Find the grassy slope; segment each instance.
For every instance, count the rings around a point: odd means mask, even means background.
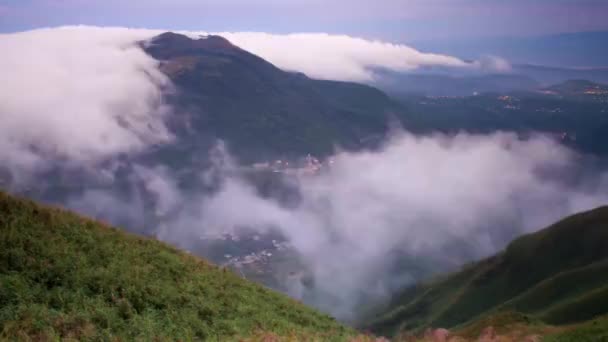
[[[531,316],[510,311],[505,311],[485,316],[461,328],[452,331],[452,335],[458,337],[457,341],[463,342],[472,341],[479,341],[479,338],[488,327],[493,327],[497,337],[497,341],[508,342],[534,341],[551,342],[604,342],[608,341],[608,316],[601,316],[585,322],[563,326],[553,326],[545,324]]]
[[[286,297],[244,280],[233,274],[157,241],[132,236],[102,224],[59,209],[46,208],[29,201],[14,198],[0,191],[0,339],[43,339],[52,338],[146,340],[157,339],[208,340],[231,340],[271,332],[280,336],[294,336],[326,340],[342,340],[353,333],[329,318]]]
[[[529,314],[547,323],[556,324],[565,324],[583,321],[608,312],[608,234],[608,206],[572,216],[536,233],[521,237],[510,244],[505,251],[495,256],[479,262],[445,278],[411,289],[395,300],[394,308],[371,325],[373,330],[385,334],[393,334],[400,330],[419,330],[429,326],[440,327],[451,327],[460,326],[477,318],[481,319],[489,313],[501,311],[517,311]]]
[[[597,318],[583,324],[567,327],[561,331],[556,333],[550,334],[543,339],[543,342],[604,342],[608,341],[608,316]]]

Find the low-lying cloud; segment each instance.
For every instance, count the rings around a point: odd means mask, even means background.
[[[187,188],[179,186],[179,177],[176,172],[161,165],[133,165],[130,177],[131,190],[122,193],[109,189],[92,189],[74,195],[66,202],[68,206],[96,217],[123,224],[132,230],[151,235],[185,249],[205,253],[201,238],[229,233],[280,233],[298,255],[297,263],[305,267],[306,273],[295,267],[296,278],[284,279],[282,285],[289,294],[346,321],[357,321],[363,306],[382,303],[397,291],[427,275],[456,268],[462,264],[497,252],[516,236],[540,229],[568,215],[608,203],[608,177],[600,173],[579,177],[579,160],[577,154],[546,137],[538,136],[523,140],[512,134],[415,136],[408,133],[397,133],[377,150],[335,153],[317,174],[273,174],[299,196],[289,203],[261,193],[256,184],[241,171],[243,167],[233,160],[223,147],[210,152],[213,166],[196,171]],[[212,191],[203,189],[207,185],[215,185]]]
[[[3,82],[0,98],[0,164],[33,169],[43,167],[45,159],[61,159],[67,162],[83,162],[140,150],[152,144],[169,141],[170,135],[162,121],[167,109],[163,103],[161,94],[164,88],[170,87],[170,81],[157,69],[158,62],[144,53],[134,42],[150,35],[149,31],[85,27],[68,27],[55,29],[44,29],[13,34],[0,35],[2,50],[0,57],[0,72]]]
[[[419,260],[431,260],[436,270],[449,269],[467,261],[495,253],[517,235],[542,228],[564,216],[607,203],[606,184],[601,177],[593,178],[593,186],[583,182],[573,185],[564,181],[576,170],[576,155],[552,140],[540,136],[523,141],[513,135],[500,133],[489,136],[472,136],[468,135],[420,137],[404,134],[394,137],[379,151],[339,153],[333,157],[333,164],[318,174],[298,177],[295,183],[301,198],[297,205],[286,206],[278,201],[260,196],[253,185],[238,177],[226,177],[218,192],[186,201],[191,204],[178,214],[161,236],[168,241],[189,248],[192,241],[203,234],[227,232],[243,226],[260,233],[278,230],[296,250],[313,275],[314,287],[300,294],[304,300],[343,319],[356,319],[362,298],[380,300],[416,278],[407,268],[393,269],[398,255]]]

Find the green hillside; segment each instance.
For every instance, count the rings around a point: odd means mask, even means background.
[[[585,323],[573,326],[569,326],[562,330],[551,334],[544,338],[542,342],[601,342],[608,341],[608,316],[604,316]]]
[[[466,267],[459,272],[407,290],[394,300],[391,310],[370,325],[378,333],[392,335],[400,331],[419,331],[427,327],[441,327],[450,328],[466,326],[500,312],[518,312],[541,324],[562,325],[583,322],[608,312],[608,207],[604,207],[569,217],[539,232],[521,237],[512,242],[502,253]]]
[[[71,338],[78,340],[232,340],[273,336],[286,336],[297,339],[320,340],[343,340],[353,333],[330,318],[286,297],[243,279],[232,273],[157,241],[126,234],[118,230],[60,209],[47,208],[30,201],[19,199],[0,192],[0,340],[50,340]]]

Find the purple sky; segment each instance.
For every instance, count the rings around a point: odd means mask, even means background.
[[[499,36],[524,36],[568,32],[608,30],[608,0],[331,0],[119,0],[0,0],[0,32],[11,32],[40,27],[77,24],[178,29],[197,29],[213,31],[260,31],[280,33],[289,32],[319,32],[340,33],[394,41],[441,39],[456,39]]]

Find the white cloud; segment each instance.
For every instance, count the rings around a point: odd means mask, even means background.
[[[567,215],[604,204],[608,201],[606,182],[601,177],[593,178],[593,186],[569,185],[559,180],[577,167],[574,153],[547,138],[537,137],[523,141],[513,135],[500,133],[489,136],[472,136],[468,135],[420,137],[404,134],[393,138],[382,150],[373,152],[340,153],[335,155],[332,167],[317,175],[298,177],[295,183],[302,199],[298,205],[288,207],[273,199],[261,197],[252,185],[238,177],[227,177],[220,192],[180,201],[187,204],[166,226],[160,237],[184,247],[190,247],[194,237],[210,233],[220,233],[246,226],[261,233],[277,228],[294,247],[314,275],[314,288],[302,299],[343,319],[353,319],[361,294],[373,292],[373,301],[390,294],[393,289],[415,278],[410,269],[391,270],[395,250],[399,250],[408,255],[434,261],[438,269],[458,265],[470,258],[479,258],[496,252],[517,235],[539,229]]]
[[[380,67],[398,71],[410,71],[421,67],[438,66],[461,68],[475,68],[475,66],[455,57],[437,54],[423,53],[409,46],[378,41],[372,41],[344,35],[333,35],[321,33],[300,33],[281,35],[255,32],[219,33],[236,45],[262,57],[283,69],[303,72],[309,76],[315,78],[355,81],[369,81],[373,79],[374,75],[371,69]]]
[[[473,64],[478,71],[484,72],[488,72],[493,73],[491,72],[502,73],[507,73],[512,71],[512,67],[510,63],[506,60],[500,57],[489,55],[485,55],[487,56],[483,56],[478,60],[473,62]]]
[[[53,29],[43,29],[21,33],[0,35],[0,73],[3,81],[0,97],[0,160],[4,165],[39,167],[45,159],[57,158],[75,161],[89,161],[141,149],[151,144],[169,140],[170,136],[163,124],[162,118],[166,110],[161,99],[161,88],[170,86],[169,82],[157,67],[158,62],[146,55],[134,42],[150,36],[150,31],[116,28],[69,27]]]

